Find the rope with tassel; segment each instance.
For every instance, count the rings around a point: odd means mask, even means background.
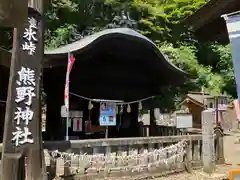
[[[115,102],[117,106],[118,105],[125,105],[137,103],[145,101],[151,99],[152,99],[156,96],[151,96],[149,97],[133,101],[125,102]],[[101,100],[96,100],[86,97],[80,95],[70,92],[69,94],[77,97],[80,98],[90,101],[95,102],[101,102]],[[112,102],[114,102],[113,100]]]
[[[115,102],[116,104],[116,111],[117,115],[119,111],[118,109],[118,105],[122,106],[121,107],[121,111],[122,111],[122,107],[123,105],[127,105],[127,112],[129,113],[131,112],[131,108],[130,104],[136,103],[140,103],[138,105],[138,111],[140,112],[142,109],[142,101],[146,101],[147,100],[152,99],[156,96],[152,96],[138,100],[127,102]],[[89,101],[88,108],[89,112],[93,107],[92,101],[93,102],[101,102],[101,100],[96,100],[86,97],[70,92],[69,94],[70,94],[79,98],[81,98]],[[114,102],[113,100],[112,102]]]

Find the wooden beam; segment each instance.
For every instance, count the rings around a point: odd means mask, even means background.
[[[20,0],[22,1],[16,0],[1,0],[0,3],[0,22],[1,26],[17,27],[18,26],[22,24],[22,22],[26,20],[25,18],[27,15],[27,4],[28,0]]]
[[[231,7],[236,6],[236,5],[238,2],[238,0],[230,0],[226,1],[220,0],[210,0],[210,1],[196,12],[187,18],[186,17],[185,23],[190,26],[193,27],[194,30],[197,30],[204,26],[208,24],[215,19],[220,18],[221,18],[220,16],[225,13],[227,13],[226,10],[227,10]]]
[[[210,10],[212,14],[213,13],[215,12],[212,12],[216,10],[216,8],[213,8],[217,6],[217,3],[219,3],[219,0],[211,0],[207,3],[193,14],[190,16],[186,18],[185,23],[190,26],[195,30],[199,29],[200,25],[201,27],[203,22],[211,20],[212,16],[210,19],[209,15],[208,17]]]

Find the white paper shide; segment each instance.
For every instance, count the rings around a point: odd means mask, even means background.
[[[33,56],[36,50],[36,42],[38,41],[36,37],[38,28],[37,27],[37,20],[35,18],[31,17],[32,18],[28,18],[28,20],[29,26],[26,28],[25,29],[23,37],[25,41],[24,41],[22,45],[22,49],[23,51],[27,51],[29,55]]]
[[[28,143],[34,143],[34,139],[31,137],[32,135],[28,126],[29,124],[32,120],[34,116],[34,113],[31,108],[33,98],[36,97],[35,90],[35,84],[36,86],[35,79],[35,71],[29,68],[23,67],[21,67],[17,74],[18,74],[18,78],[16,82],[17,85],[16,90],[16,96],[15,101],[17,105],[14,115],[14,122],[16,123],[15,130],[12,134],[13,136],[12,140],[15,144],[15,146],[19,146]]]

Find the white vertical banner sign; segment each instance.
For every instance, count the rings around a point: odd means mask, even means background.
[[[233,16],[227,15],[223,15],[224,18],[226,22],[228,32],[232,50],[232,59],[234,68],[234,72],[235,76],[236,86],[238,98],[239,101],[240,99],[240,55],[239,51],[240,47],[240,16],[239,14],[237,15],[231,15]]]

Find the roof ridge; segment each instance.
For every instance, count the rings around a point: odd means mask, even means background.
[[[210,95],[210,93],[206,92],[199,92],[193,91],[189,91],[188,94],[202,95]]]

